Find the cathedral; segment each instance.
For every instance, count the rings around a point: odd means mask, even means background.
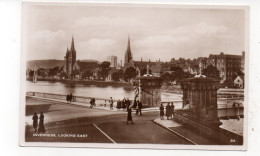
[[[74,39],[72,36],[72,40],[70,49],[67,48],[66,54],[64,58],[66,62],[65,65],[65,69],[64,67],[65,73],[69,76],[67,77],[71,77],[73,72],[74,71],[79,69],[79,68],[76,58],[76,52],[74,43]]]

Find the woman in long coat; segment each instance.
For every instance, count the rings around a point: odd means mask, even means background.
[[[42,112],[41,111],[40,119],[38,132],[41,133],[45,133],[46,132],[44,124],[44,116]]]
[[[160,116],[161,120],[164,120],[164,107],[162,103],[160,107],[159,106],[160,112]]]
[[[38,117],[36,112],[35,112],[32,118],[33,122],[34,133],[35,132],[37,131],[38,123]]]
[[[131,121],[133,125],[132,115],[131,114],[132,112],[131,107],[128,107],[127,110],[128,113],[127,118],[127,125],[129,120],[130,121]]]
[[[166,111],[167,121],[169,117],[170,117],[171,113],[169,102],[166,107]]]

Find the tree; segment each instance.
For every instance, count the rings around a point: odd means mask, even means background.
[[[67,78],[68,77],[66,73],[65,72],[61,72],[60,77],[63,78]]]
[[[173,71],[174,71],[175,79],[176,77],[176,82],[178,83],[185,78],[186,78],[186,75],[182,68],[178,67],[170,67],[170,70]]]
[[[109,69],[110,67],[110,62],[106,61],[105,61],[103,62],[102,62],[100,66],[101,66],[102,69]]]
[[[206,77],[213,78],[219,80],[220,80],[220,71],[215,67],[211,65],[208,66],[204,69],[202,70],[202,74],[206,76]]]
[[[176,75],[172,74],[166,72],[162,74],[161,77],[165,83],[169,84],[171,82],[175,80],[175,76]]]
[[[120,77],[119,78],[119,73],[118,72],[114,72],[113,74],[112,72],[112,80],[115,81],[119,81]]]
[[[87,70],[83,72],[82,77],[84,79],[88,78],[94,75],[93,74],[90,70],[89,70]]]
[[[80,74],[80,71],[78,70],[73,70],[71,74],[72,77],[76,77],[75,76]]]
[[[137,75],[137,71],[134,69],[136,68],[130,67],[126,69],[124,73],[124,80],[129,82],[129,80],[136,77]]]
[[[105,79],[108,75],[108,71],[110,70],[110,62],[105,61],[101,63],[100,66],[101,70],[99,71],[98,72],[98,76],[100,79],[105,80]]]

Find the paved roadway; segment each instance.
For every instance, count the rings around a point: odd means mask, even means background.
[[[26,135],[26,141],[35,142],[75,142],[98,143],[136,143],[159,144],[191,144],[191,143],[166,129],[154,123],[153,120],[159,117],[159,112],[143,112],[143,116],[138,116],[132,113],[134,124],[126,124],[126,113],[121,111],[119,112],[103,110],[93,109],[86,107],[74,105],[31,98],[27,98],[26,103],[27,107],[26,112],[26,123],[29,124]],[[32,123],[32,115],[34,111],[39,112],[44,111],[45,119],[46,134],[55,134],[55,137],[43,136],[33,136]],[[71,136],[69,137],[62,137],[63,134]],[[83,135],[76,136],[81,133]]]

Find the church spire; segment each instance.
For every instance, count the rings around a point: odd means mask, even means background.
[[[72,36],[71,49],[71,51],[75,50],[74,41],[74,37]]]
[[[126,65],[132,60],[132,56],[130,44],[130,35],[128,35],[128,40],[127,49],[125,54],[125,58],[124,65]]]

